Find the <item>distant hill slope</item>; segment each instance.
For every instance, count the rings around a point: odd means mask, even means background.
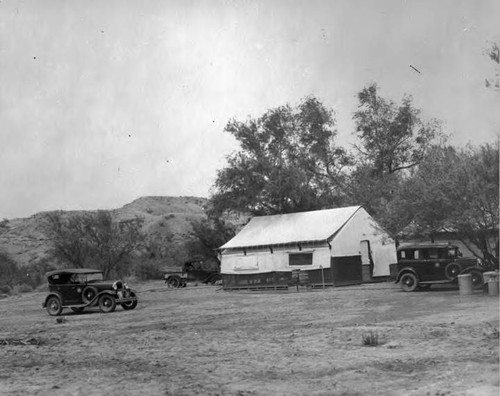
[[[156,197],[142,197],[120,208],[111,211],[117,219],[122,220],[133,218],[137,216],[144,217],[144,223],[143,230],[147,236],[148,243],[156,248],[155,254],[157,259],[165,262],[165,266],[179,266],[193,254],[192,249],[193,236],[191,222],[205,218],[204,207],[207,203],[207,198],[189,197],[174,197],[158,196]],[[51,246],[45,231],[44,213],[39,213],[27,218],[14,219],[0,223],[0,250],[6,251],[20,266],[30,266],[48,257]],[[84,212],[65,212],[69,214]]]

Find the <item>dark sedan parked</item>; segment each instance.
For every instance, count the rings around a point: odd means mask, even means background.
[[[463,258],[461,252],[457,246],[449,244],[429,244],[427,245],[417,244],[399,247],[397,251],[398,262],[397,267],[398,274],[396,280],[404,291],[409,292],[419,289],[429,289],[431,285],[453,283],[457,282],[458,275],[470,273],[472,277],[473,288],[480,288],[483,284],[482,268],[478,266],[478,261],[474,258]]]
[[[103,271],[93,269],[77,268],[75,269],[66,269],[51,271],[46,274],[49,286],[49,293],[46,297],[42,305],[51,316],[56,316],[61,314],[63,308],[69,308],[76,313],[80,313],[86,308],[98,306],[101,312],[106,313],[113,312],[118,304],[122,306],[124,310],[132,310],[138,305],[138,299],[135,292],[123,281],[103,281]]]

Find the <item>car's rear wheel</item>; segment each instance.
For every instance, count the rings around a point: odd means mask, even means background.
[[[48,298],[46,306],[47,311],[49,315],[53,316],[57,316],[61,314],[62,310],[62,304],[59,298],[55,296],[52,296]]]
[[[99,308],[101,312],[106,313],[110,313],[114,311],[116,307],[116,301],[114,297],[108,294],[103,294],[99,299]]]
[[[470,273],[472,277],[471,280],[473,289],[478,289],[482,287],[484,282],[483,275],[481,271],[477,270],[472,270],[468,273]]]
[[[79,313],[83,312],[84,308],[85,307],[71,307],[71,310],[76,313]]]
[[[121,304],[124,310],[130,310],[135,309],[138,303],[138,302],[137,298],[135,301],[126,302]],[[133,292],[131,292],[130,295],[131,297],[136,298],[136,294]]]
[[[179,287],[181,283],[178,277],[172,277],[168,279],[167,286],[170,288],[179,288]]]
[[[447,279],[452,280],[456,279],[456,278],[459,274],[461,272],[461,268],[459,264],[454,262],[450,263],[445,267],[445,275]]]
[[[412,292],[416,290],[418,286],[418,280],[416,276],[412,273],[406,273],[401,276],[400,281],[401,288],[406,292]]]

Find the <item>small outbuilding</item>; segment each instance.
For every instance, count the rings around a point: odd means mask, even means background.
[[[221,272],[224,289],[265,288],[275,288],[292,284],[298,273],[312,285],[318,287],[347,285],[369,282],[376,278],[384,278],[390,275],[390,265],[397,262],[395,243],[378,225],[362,206],[352,206],[341,208],[277,215],[255,217],[233,238],[221,247]]]

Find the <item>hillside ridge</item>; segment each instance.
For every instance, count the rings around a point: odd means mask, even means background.
[[[165,265],[178,266],[191,255],[190,246],[194,238],[191,222],[206,218],[205,207],[208,202],[207,198],[188,196],[144,196],[124,205],[120,208],[109,210],[117,220],[125,220],[139,216],[144,218],[143,231],[149,241],[153,241],[161,249],[158,253],[159,257],[165,260]],[[23,267],[30,266],[50,257],[51,244],[46,232],[45,217],[48,211],[37,213],[29,217],[1,221],[0,226],[0,250],[5,252],[19,265]],[[92,213],[97,210],[74,210],[62,211],[67,214]]]

